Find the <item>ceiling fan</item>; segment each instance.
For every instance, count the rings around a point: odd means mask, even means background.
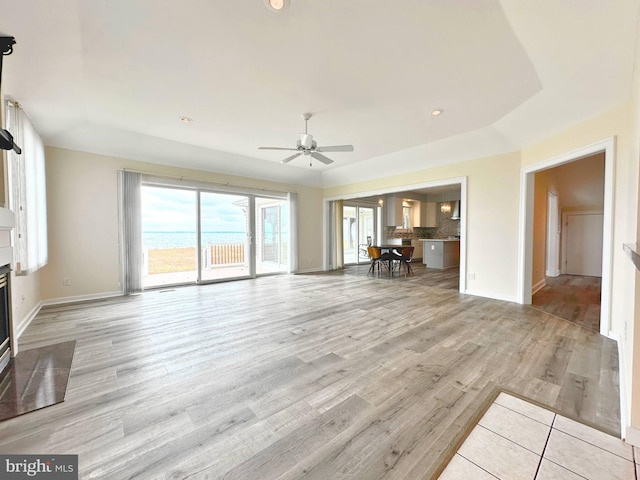
[[[307,132],[307,121],[313,116],[309,113],[305,113],[301,115],[305,122],[305,132],[300,134],[300,138],[297,142],[295,148],[277,147],[258,147],[259,149],[270,150],[274,150],[295,151],[296,153],[282,160],[281,163],[288,163],[294,159],[302,155],[309,156],[327,165],[334,163],[331,159],[322,154],[328,152],[353,152],[355,148],[351,145],[318,146],[312,135]],[[311,167],[311,158],[310,165]]]

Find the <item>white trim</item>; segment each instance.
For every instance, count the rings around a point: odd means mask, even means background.
[[[7,265],[12,264],[14,260],[14,256],[13,247],[9,246],[2,246],[4,247],[0,247],[0,265]]]
[[[43,305],[43,302],[41,301],[33,307],[31,311],[23,318],[19,325],[16,326],[16,333],[15,337],[17,341],[20,337],[31,323],[35,317],[36,317]]]
[[[452,185],[460,185],[461,196],[460,203],[460,209],[462,213],[460,217],[460,276],[459,293],[470,293],[466,291],[467,253],[467,176],[463,176],[409,185],[405,185],[369,191],[326,197],[323,200],[323,238],[325,239],[323,247],[323,270],[331,270],[329,253],[331,245],[329,222],[330,216],[329,210],[330,206],[330,202],[338,200],[349,200],[364,197],[394,193],[400,193],[413,190]],[[481,296],[487,296],[492,299],[491,294],[482,294]],[[378,225],[378,232],[382,229],[383,225]]]
[[[626,443],[634,446],[640,448],[640,429],[631,426],[627,426],[625,430],[625,435],[624,433],[623,439]]]
[[[559,274],[558,264],[560,263],[560,241],[561,229],[559,224],[562,220],[559,217],[559,201],[558,194],[553,189],[549,189],[547,193],[547,245],[545,259],[545,275],[551,277],[557,277]]]
[[[624,346],[621,335],[617,332],[613,331],[609,331],[608,337],[612,339],[617,343],[618,351],[618,359],[619,365],[618,369],[619,379],[620,414],[620,438],[623,438],[627,437],[630,426],[629,425],[629,411],[627,405],[626,382],[624,381],[626,368]],[[638,439],[640,442],[640,437]]]
[[[615,144],[614,137],[610,137],[597,142],[525,167],[521,167],[521,174],[518,271],[518,302],[524,304],[531,304],[531,298],[533,235],[533,203],[534,177],[536,172],[574,161],[604,151],[605,159],[604,198],[603,217],[603,248],[600,334],[608,335],[611,325],[611,294],[613,247],[613,216],[615,157]]]
[[[68,297],[64,297],[53,299],[45,300],[41,302],[43,306],[57,305],[74,303],[104,299],[122,296],[124,296],[124,291],[116,291],[114,292],[109,292],[98,294],[93,294],[83,295]]]
[[[403,185],[374,190],[328,197],[323,198],[325,201],[346,200],[378,195],[382,195],[392,193],[400,193],[413,190],[420,189],[443,186],[447,186],[459,184],[466,180],[466,176],[461,177],[456,177],[434,181],[408,185]]]
[[[510,302],[517,303],[517,298],[513,296],[498,294],[492,292],[488,292],[475,290],[468,290],[463,293],[470,295],[475,296]]]
[[[15,227],[15,216],[13,212],[7,208],[0,207],[0,229],[5,230],[9,230]]]
[[[562,274],[567,274],[567,245],[568,229],[567,225],[569,216],[580,215],[603,215],[604,219],[604,212],[601,210],[590,210],[588,211],[571,211],[562,213],[562,243],[561,264],[561,268],[560,270]],[[604,236],[604,229],[603,231],[603,238]]]
[[[184,178],[168,177],[141,172],[130,169],[123,169],[123,171],[128,171],[141,173],[141,181],[142,185],[174,188],[188,190],[193,190],[198,189],[207,192],[233,194],[241,196],[244,195],[254,195],[262,197],[285,199],[287,198],[288,192],[249,187],[229,184],[224,184]]]
[[[532,296],[540,290],[546,286],[546,279],[542,278],[544,279],[541,280],[532,287]]]

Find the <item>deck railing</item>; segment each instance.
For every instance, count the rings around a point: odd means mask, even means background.
[[[245,243],[240,244],[210,244],[203,248],[204,265],[206,269],[211,266],[243,264],[245,261]]]
[[[144,271],[151,275],[161,273],[182,272],[196,270],[196,251],[195,247],[176,247],[178,248],[146,249],[144,253]],[[212,269],[218,267],[243,265],[245,262],[245,243],[237,244],[208,244],[202,248],[203,269]]]

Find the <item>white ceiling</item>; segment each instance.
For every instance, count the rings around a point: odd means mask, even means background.
[[[630,93],[640,0],[400,0],[393,2],[386,0],[290,0],[288,9],[276,14],[265,7],[263,0],[0,0],[0,32],[17,37],[13,55],[4,58],[3,94],[21,102],[48,145],[239,175],[318,186],[339,185],[517,149],[628,100]],[[303,156],[287,165],[278,163],[288,152],[258,151],[260,145],[293,146],[304,126],[300,113],[313,112],[308,128],[320,145],[353,144],[356,152],[328,154],[336,162],[328,167],[316,162],[311,169]],[[428,112],[443,107],[445,114],[433,118]],[[195,119],[191,124],[180,123],[181,115]]]

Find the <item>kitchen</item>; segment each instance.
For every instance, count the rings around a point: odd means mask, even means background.
[[[404,192],[386,195],[378,201],[382,209],[381,221],[384,226],[382,230],[382,243],[393,245],[410,245],[414,247],[413,261],[421,261],[427,268],[444,269],[459,266],[460,262],[460,187],[448,187],[438,190],[433,189],[423,192]]]

